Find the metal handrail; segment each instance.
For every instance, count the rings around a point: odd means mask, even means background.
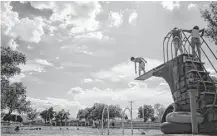
[[[172,35],[172,33],[168,39],[167,44],[167,48],[166,46],[167,50],[167,62],[169,59],[168,47],[169,41]]]
[[[202,48],[200,48],[208,60],[215,71],[217,74],[217,70],[216,69],[210,60],[205,52]]]
[[[164,41],[165,43],[166,39],[171,37],[173,35],[169,33],[168,33],[164,39],[163,42],[163,52],[164,64],[165,62],[165,46]],[[167,36],[170,35],[169,37]]]
[[[206,45],[215,58],[217,61],[217,57],[213,52],[207,43],[202,36],[200,36],[203,41]]]

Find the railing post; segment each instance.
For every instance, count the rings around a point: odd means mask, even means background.
[[[190,100],[191,115],[191,120],[192,130],[192,134],[198,134],[198,127],[197,118],[197,114],[196,112],[197,108],[196,99],[197,89],[189,89],[188,92],[189,92]]]

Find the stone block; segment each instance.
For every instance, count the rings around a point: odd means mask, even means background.
[[[174,97],[176,97],[177,98],[181,96],[181,92],[179,91],[177,91],[173,93]]]

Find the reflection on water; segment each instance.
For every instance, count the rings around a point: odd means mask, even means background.
[[[81,127],[47,127],[39,126],[36,128],[41,128],[41,130],[28,130],[32,127],[21,128],[20,132],[12,134],[2,134],[2,136],[40,136],[73,136],[78,135],[82,136],[97,135],[101,135],[101,129],[96,129]],[[168,136],[168,135],[164,135],[160,130],[144,130],[146,136]],[[122,130],[120,129],[110,129],[110,135],[114,136],[118,136],[122,135]],[[141,130],[135,129],[134,131],[134,135],[141,135]],[[125,135],[131,135],[131,130],[129,129],[125,129]],[[176,134],[174,135],[169,135],[170,136],[192,136],[190,135]],[[104,135],[107,135],[107,129],[104,129]],[[32,128],[34,128],[33,126]],[[199,136],[198,134],[197,136]]]

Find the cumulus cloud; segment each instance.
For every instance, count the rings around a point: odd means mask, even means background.
[[[10,32],[12,35],[21,37],[24,40],[30,42],[32,42],[36,43],[40,42],[41,38],[41,37],[44,33],[43,26],[43,19],[40,17],[35,17],[34,20],[30,20],[29,18],[24,18],[22,19],[11,28]]]
[[[18,14],[17,12],[12,11],[12,6],[10,6],[10,2],[1,2],[1,24],[2,30],[5,34],[9,34],[7,33],[11,30],[11,26],[12,28],[16,23],[17,22],[19,21]]]
[[[197,5],[192,3],[191,2],[188,6],[188,10],[192,9],[193,8],[197,7]]]
[[[91,89],[86,89],[89,91],[98,92],[102,91],[96,87],[95,87]]]
[[[93,66],[90,65],[81,63],[71,62],[62,62],[60,63],[64,68],[75,67],[82,67],[89,68]]]
[[[123,22],[123,17],[121,13],[115,12],[110,12],[109,21],[110,21],[110,25],[108,26],[113,27],[119,27]]]
[[[99,22],[95,20],[96,14],[100,12],[101,10],[101,6],[98,2],[94,1],[89,1],[91,2],[31,2],[31,6],[37,9],[43,10],[44,9],[51,9],[53,12],[52,16],[49,18],[53,21],[59,21],[66,22],[66,24],[74,24],[75,26],[72,30],[73,33],[78,33],[88,31],[92,31],[97,29],[99,24]]]
[[[48,66],[52,66],[54,65],[46,60],[42,59],[36,59],[36,62],[42,65]]]
[[[115,101],[120,100],[127,100],[126,95],[125,97],[122,93],[122,95],[113,95],[112,100],[117,100]]]
[[[89,51],[87,51],[88,47],[84,45],[63,45],[65,46],[61,46],[60,49],[70,51],[72,51],[85,54],[90,55],[94,54],[93,53]]]
[[[27,60],[26,64],[24,65],[19,65],[19,67],[20,67],[22,72],[46,72],[44,66],[41,65],[32,60]]]
[[[175,2],[171,1],[164,1],[160,4],[162,4],[164,8],[165,8],[172,11],[174,8],[179,8],[180,5],[178,1]]]
[[[83,38],[96,39],[100,40],[105,39],[105,40],[110,38],[107,38],[109,37],[103,36],[102,32],[89,32],[89,33],[78,35],[73,38]]]
[[[16,82],[21,82],[21,79],[25,77],[26,77],[24,73],[21,73],[19,74],[9,78],[9,80],[11,83]]]
[[[16,49],[19,45],[16,43],[14,39],[10,39],[9,43],[8,41],[8,46],[10,46],[12,50],[16,50]]]
[[[94,83],[92,82],[96,83],[99,82],[103,82],[103,81],[99,79],[95,79],[87,78],[82,81],[85,83]]]
[[[85,83],[89,83],[93,82],[93,80],[89,78],[86,79],[85,78],[83,82]]]
[[[80,87],[73,87],[75,88],[71,88],[67,93],[71,95],[83,94],[84,92],[82,88]]]
[[[132,12],[129,18],[129,23],[133,25],[137,24],[136,23],[136,21],[138,14],[137,16],[137,12],[134,11],[133,14]]]
[[[145,83],[137,81],[132,81],[128,83],[128,87],[132,89],[145,88],[147,88],[147,85]]]

